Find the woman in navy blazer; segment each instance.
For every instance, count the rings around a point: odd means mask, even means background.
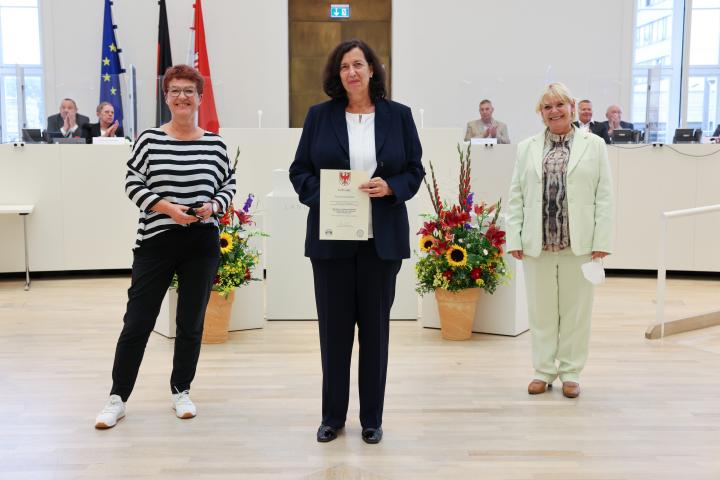
[[[408,219],[405,203],[417,193],[425,173],[421,161],[422,150],[410,108],[385,99],[385,72],[376,54],[363,41],[351,40],[339,44],[330,55],[324,71],[323,89],[332,100],[311,107],[308,112],[294,161],[290,168],[290,178],[301,202],[309,207],[305,246],[305,254],[312,262],[320,338],[323,375],[322,420],[316,439],[321,442],[333,441],[345,424],[349,399],[350,364],[356,323],[358,327],[360,414],[363,441],[377,444],[382,438],[382,418],[388,355],[389,317],[394,298],[396,277],[403,259],[410,256]],[[366,241],[319,240],[320,173],[321,169],[366,169],[372,179],[359,187],[370,196],[372,238]]]

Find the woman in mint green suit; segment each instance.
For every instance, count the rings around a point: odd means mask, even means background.
[[[543,394],[558,376],[562,382],[564,395],[570,399],[580,395],[579,376],[587,360],[594,286],[582,275],[581,265],[595,259],[601,259],[611,252],[613,216],[612,184],[605,142],[600,137],[574,127],[575,101],[563,83],[552,83],[544,90],[536,108],[546,126],[543,132],[519,143],[507,208],[507,250],[518,260],[522,260],[525,276],[533,354],[534,378],[527,387],[530,394]]]

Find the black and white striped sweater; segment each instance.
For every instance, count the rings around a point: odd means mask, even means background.
[[[219,135],[207,132],[198,140],[176,140],[157,127],[143,131],[135,142],[126,177],[126,194],[140,209],[140,215],[135,248],[144,240],[174,228],[184,228],[168,216],[151,210],[154,205],[163,199],[172,203],[186,205],[214,200],[220,204],[220,210],[225,211],[232,201],[236,190],[235,174],[227,154],[226,146]],[[212,217],[204,223],[217,225],[217,219]]]

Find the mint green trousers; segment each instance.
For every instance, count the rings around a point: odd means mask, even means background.
[[[524,256],[523,264],[526,286],[530,329],[532,337],[532,354],[535,378],[551,383],[559,376],[561,381],[579,382],[579,377],[587,360],[594,288],[592,284],[583,277],[581,265],[591,260],[590,254],[578,256],[572,253],[570,247],[558,252],[550,252],[544,251],[537,257]]]

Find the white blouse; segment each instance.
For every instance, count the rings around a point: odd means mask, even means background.
[[[363,114],[346,113],[346,120],[348,132],[350,165],[351,170],[363,170],[368,172],[369,178],[372,178],[377,166],[375,143],[375,127],[374,123],[375,117],[375,113]],[[368,237],[373,238],[372,219],[372,208],[370,207],[369,214]]]

